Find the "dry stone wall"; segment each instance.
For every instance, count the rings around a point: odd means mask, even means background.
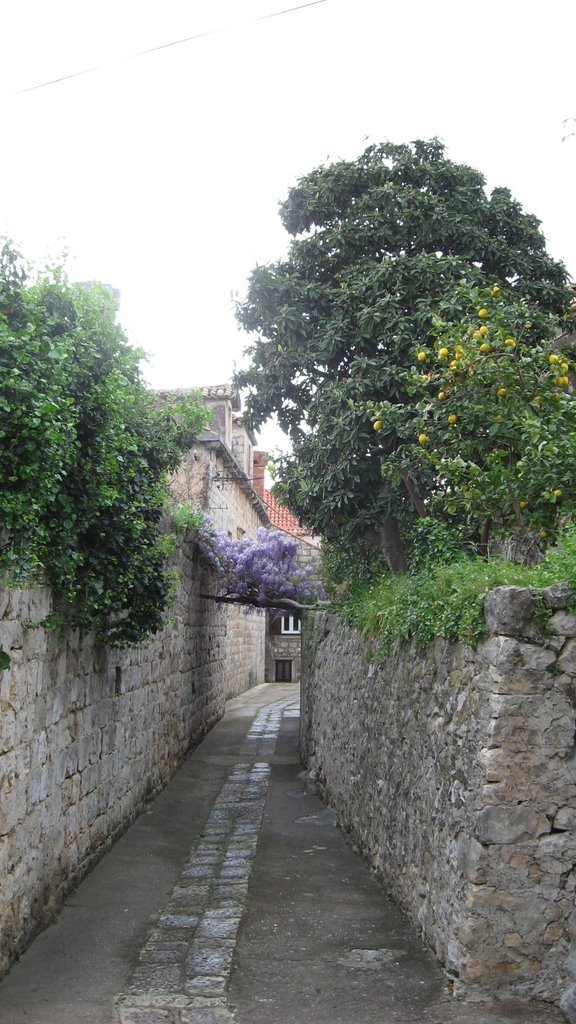
[[[200,599],[200,593],[210,588],[189,545],[178,553],[179,586],[169,625],[149,643],[126,651],[110,651],[96,645],[92,636],[71,632],[61,642],[54,634],[29,627],[50,612],[51,598],[49,590],[0,592],[0,646],[11,655],[11,667],[0,675],[0,974],[55,912],[65,896],[177,768],[188,750],[223,714],[225,699],[264,679],[264,620]]]
[[[417,924],[459,986],[533,996],[574,1005],[576,1022],[576,909],[576,758],[575,743],[576,617],[565,610],[569,595],[561,587],[544,593],[553,608],[550,638],[542,635],[534,620],[534,594],[516,587],[497,589],[486,600],[486,615],[493,635],[474,650],[440,640],[425,652],[405,645],[382,663],[371,659],[368,647],[354,631],[321,614],[305,628],[302,721],[303,755],[312,781],[335,810],[343,827],[351,832],[395,898]]]

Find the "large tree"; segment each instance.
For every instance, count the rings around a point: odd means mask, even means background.
[[[385,440],[375,435],[365,407],[371,402],[409,403],[404,371],[413,364],[415,349],[431,340],[434,317],[457,321],[466,311],[461,304],[461,281],[475,287],[498,284],[512,303],[516,296],[530,312],[536,337],[549,337],[568,306],[567,274],[562,264],[549,257],[537,218],[525,213],[506,188],[497,188],[487,195],[484,176],[474,169],[448,160],[442,143],[435,140],[371,146],[357,159],[321,167],[299,180],[279,209],[283,225],[293,237],[286,259],[252,271],[246,298],[238,305],[237,316],[242,327],[256,337],[249,350],[251,364],[237,375],[237,383],[248,390],[246,413],[255,429],[274,413],[292,441],[292,453],[279,462],[284,500],[305,524],[346,546],[368,540],[378,543],[394,572],[407,567],[400,533],[419,515],[418,489],[427,481],[406,476],[396,484],[382,475],[382,464],[402,443],[395,430],[387,431]]]

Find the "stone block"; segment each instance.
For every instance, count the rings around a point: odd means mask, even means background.
[[[549,627],[552,633],[572,638],[576,637],[576,615],[570,613],[564,610],[558,610],[551,617],[549,621]]]
[[[479,842],[483,845],[496,844],[511,844],[526,841],[550,832],[550,823],[544,815],[537,812],[530,807],[521,804],[514,806],[495,806],[482,808],[477,817],[476,830]]]
[[[559,808],[553,821],[553,828],[559,830],[563,830],[576,832],[576,807],[568,806],[564,806]]]
[[[571,599],[574,592],[573,588],[566,583],[554,584],[541,590],[541,596],[551,609],[556,610],[563,609],[567,607]]]
[[[458,842],[457,859],[458,867],[470,881],[476,884],[484,884],[487,880],[488,858],[486,848],[476,841],[473,837],[462,834],[459,838]]]
[[[486,596],[484,606],[484,613],[488,627],[493,633],[513,637],[524,637],[531,634],[534,628],[533,622],[535,603],[533,591],[516,586],[503,586],[490,591]]]
[[[561,671],[570,675],[571,676],[576,676],[576,639],[569,639],[563,647],[558,658],[558,667]]]
[[[576,1024],[576,985],[573,985],[563,993],[560,1000],[560,1007],[565,1014],[570,1024]]]

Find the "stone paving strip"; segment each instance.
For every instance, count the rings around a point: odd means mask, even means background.
[[[237,934],[247,897],[249,880],[256,851],[270,777],[269,759],[274,752],[283,713],[298,713],[293,699],[276,702],[259,710],[239,752],[239,761],[230,771],[205,825],[157,922],[149,934],[131,977],[128,991],[117,997],[116,1011],[119,1024],[232,1024],[235,1014],[227,1007],[226,996]]]

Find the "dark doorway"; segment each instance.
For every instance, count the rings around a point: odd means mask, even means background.
[[[275,681],[280,682],[292,682],[292,660],[276,660],[275,665]]]

